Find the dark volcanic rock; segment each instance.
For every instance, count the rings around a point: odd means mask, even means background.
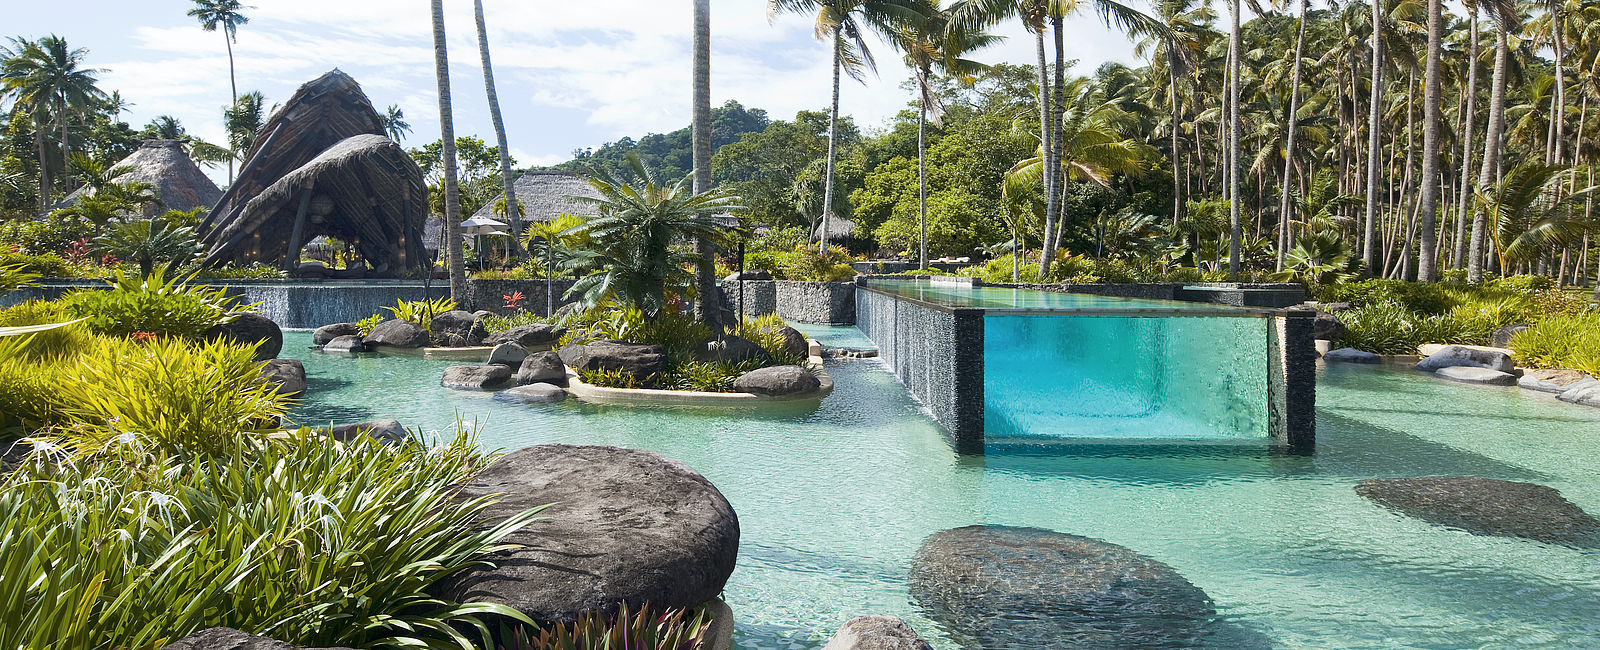
[[[527,385],[537,383],[545,383],[561,386],[567,386],[566,367],[557,353],[547,351],[528,355],[520,364],[516,377],[516,384],[521,385]]]
[[[492,346],[507,342],[514,342],[529,350],[541,350],[551,348],[566,332],[566,328],[545,324],[532,324],[517,327],[490,335],[483,343]]]
[[[740,525],[730,505],[709,481],[680,462],[647,451],[594,446],[545,445],[522,449],[504,456],[465,485],[463,498],[504,493],[486,513],[487,522],[497,522],[529,508],[553,504],[540,514],[546,517],[507,537],[507,543],[527,545],[492,558],[497,568],[473,568],[440,589],[450,598],[507,605],[540,622],[572,621],[585,611],[613,611],[622,602],[668,608],[695,606],[718,596],[735,567]]]
[[[741,272],[734,272],[724,277],[723,280],[728,282],[749,281],[769,281],[774,278],[769,271],[758,269],[754,269]]]
[[[354,335],[347,335],[338,337],[323,345],[322,351],[330,353],[337,353],[354,354],[367,351],[367,346],[362,337]]]
[[[252,312],[240,312],[231,315],[232,321],[211,328],[203,337],[208,340],[225,340],[245,344],[258,344],[255,358],[258,362],[273,359],[282,351],[283,335],[280,327],[273,321],[265,316]]]
[[[737,363],[754,360],[764,364],[771,363],[772,359],[771,355],[757,343],[738,336],[728,335],[719,340],[709,341],[699,355],[701,361],[728,363]]]
[[[477,317],[472,313],[459,310],[454,310],[434,316],[430,324],[433,340],[437,345],[445,347],[470,347],[482,345],[489,334]]]
[[[370,346],[388,346],[400,348],[419,348],[427,346],[430,341],[429,332],[413,322],[397,319],[392,319],[379,324],[363,339]]]
[[[777,333],[784,338],[784,350],[790,354],[801,357],[807,357],[809,354],[809,344],[804,335],[793,327],[784,326],[777,329]]]
[[[275,359],[263,363],[262,374],[269,384],[273,384],[279,387],[279,393],[285,395],[297,395],[303,393],[306,388],[306,375],[304,367],[299,360]]]
[[[1514,373],[1515,365],[1508,355],[1502,352],[1455,345],[1451,345],[1424,359],[1414,366],[1416,370],[1433,371],[1448,367],[1477,367],[1505,373]]]
[[[358,423],[336,426],[322,430],[330,437],[343,442],[347,442],[359,435],[366,435],[381,442],[390,443],[397,443],[402,442],[409,438],[410,434],[398,420],[390,419],[382,419]]]
[[[1600,521],[1566,499],[1554,488],[1533,484],[1475,477],[1434,477],[1368,480],[1355,487],[1359,494],[1396,511],[1431,523],[1461,529],[1475,534],[1524,538],[1558,544],[1591,546],[1600,541]]]
[[[165,646],[166,650],[352,650],[348,648],[303,648],[264,636],[252,635],[235,629],[219,627],[200,631],[173,642]]]
[[[666,369],[666,355],[664,346],[605,340],[581,345],[569,345],[561,349],[559,355],[565,364],[579,370],[603,370],[613,372],[619,371],[641,379],[649,378]]]
[[[1347,332],[1346,327],[1334,313],[1318,312],[1313,323],[1313,338],[1317,340],[1335,341],[1344,337]]]
[[[441,379],[441,385],[447,388],[462,390],[481,390],[502,385],[510,381],[513,372],[509,366],[501,365],[459,365],[450,367],[445,370]]]
[[[812,392],[820,389],[820,380],[813,374],[800,366],[777,366],[758,369],[745,374],[736,379],[733,386],[735,391],[768,396],[781,396],[801,394]]]
[[[1168,566],[1123,547],[1093,539],[1041,529],[998,526],[971,526],[941,532],[929,537],[914,557],[910,577],[910,592],[932,618],[945,624],[965,646],[984,650],[1107,647],[1186,647],[1193,644],[1214,611],[1208,596]]]
[[[924,640],[902,618],[886,615],[870,615],[857,617],[845,623],[822,650],[932,650],[931,646]]]
[[[317,328],[313,333],[313,345],[325,345],[331,341],[342,336],[360,336],[360,326],[355,323],[336,323]]]

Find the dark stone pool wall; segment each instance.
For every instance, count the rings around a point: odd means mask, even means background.
[[[1315,448],[1316,365],[1318,360],[1313,333],[1316,311],[1308,309],[1288,309],[1274,319],[1273,340],[1269,346],[1270,362],[1269,400],[1272,408],[1269,425],[1273,437],[1283,442],[1292,453],[1309,453]]]
[[[777,313],[777,282],[770,280],[755,280],[731,281],[723,280],[721,285],[726,303],[730,309],[741,313],[746,317],[757,317]]]
[[[1284,308],[1304,303],[1306,296],[1304,286],[1292,283],[1140,283],[1118,284],[1078,284],[1064,283],[1048,284],[982,283],[986,286],[1028,289],[1061,293],[1076,293],[1131,298],[1154,299],[1221,304],[1243,307]]]
[[[468,281],[468,291],[472,310],[485,310],[505,315],[518,311],[530,311],[547,317],[552,306],[557,309],[576,300],[564,296],[576,281],[569,279],[545,280],[539,279],[473,279]],[[508,306],[506,298],[519,291],[524,299],[520,304],[520,310]],[[547,285],[553,298],[547,302]]]
[[[775,297],[777,314],[785,319],[799,322],[832,325],[857,325],[856,302],[856,284],[848,282],[822,282],[776,281]]]
[[[857,327],[879,347],[879,355],[914,397],[926,406],[950,434],[957,450],[962,453],[982,453],[984,440],[984,319],[982,309],[945,309],[904,300],[859,287],[855,294]]]

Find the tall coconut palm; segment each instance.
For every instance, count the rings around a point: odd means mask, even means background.
[[[16,108],[28,111],[35,125],[35,139],[40,165],[40,206],[42,211],[49,207],[51,185],[46,154],[44,135],[52,117],[59,132],[65,185],[72,181],[69,166],[71,151],[68,134],[69,114],[81,114],[106,101],[107,95],[97,87],[97,69],[81,67],[88,50],[71,48],[62,37],[51,35],[32,41],[12,38],[8,47],[0,48],[0,94],[11,98]]]
[[[1182,120],[1180,109],[1180,78],[1188,78],[1191,74],[1202,38],[1209,30],[1208,26],[1217,17],[1210,7],[1195,0],[1162,0],[1154,4],[1154,17],[1161,21],[1172,34],[1168,37],[1153,35],[1142,40],[1136,48],[1136,54],[1143,56],[1147,50],[1151,53],[1153,63],[1163,64],[1166,70],[1170,120],[1170,150],[1173,178],[1173,224],[1179,224],[1182,218],[1185,191],[1183,162],[1184,157],[1180,149],[1180,127]]]
[[[386,134],[392,140],[398,143],[403,137],[411,132],[412,128],[405,118],[403,110],[397,105],[390,105],[380,117]]]
[[[1475,0],[1468,3],[1469,23],[1467,72],[1463,113],[1463,133],[1460,139],[1461,151],[1455,244],[1451,262],[1452,268],[1461,269],[1467,254],[1467,224],[1472,213],[1471,200],[1473,183],[1471,177],[1472,151],[1477,120],[1476,115],[1476,104],[1479,62],[1479,11],[1478,4]]]
[[[237,26],[248,23],[249,18],[242,11],[255,7],[245,6],[238,0],[194,0],[194,7],[186,13],[199,21],[204,31],[221,31],[224,36],[229,62],[229,66],[231,97],[230,106],[237,104],[239,97],[237,88],[234,57],[231,46],[237,42]],[[231,182],[233,165],[230,159],[228,173]]]
[[[237,159],[245,154],[253,145],[258,132],[264,126],[266,110],[264,95],[258,91],[253,91],[240,96],[233,106],[224,111],[224,125],[228,135],[232,158]]]
[[[512,231],[510,246],[512,259],[522,258],[522,214],[514,191],[508,142],[500,108],[493,72],[482,0],[474,0],[475,15],[479,48],[485,89],[499,152],[499,167],[502,181],[503,199],[506,203],[506,212]]]
[[[1151,146],[1122,134],[1137,117],[1123,110],[1115,99],[1109,99],[1087,78],[1078,78],[1066,83],[1065,113],[1061,131],[1062,157],[1048,158],[1042,146],[1037,156],[1016,163],[1006,174],[1006,183],[1010,192],[1018,195],[1025,194],[1027,185],[1039,183],[1046,174],[1047,160],[1060,160],[1060,175],[1110,188],[1109,178],[1112,173],[1135,174],[1145,169],[1147,160],[1156,154]]]
[[[693,191],[697,194],[710,191],[712,186],[711,162],[712,152],[710,117],[710,0],[694,0],[693,23],[693,96],[691,137],[692,141]],[[699,258],[696,264],[695,277],[697,318],[715,332],[723,332],[720,293],[715,281],[715,259],[716,244],[711,237],[702,236],[695,239]]]
[[[1381,272],[1378,255],[1377,228],[1379,201],[1379,179],[1382,149],[1382,125],[1384,77],[1383,0],[1371,0],[1370,27],[1371,77],[1369,109],[1366,203],[1363,236],[1363,261],[1369,274]]]
[[[435,61],[435,71],[438,93],[442,151],[442,176],[444,199],[443,230],[447,252],[451,298],[459,305],[467,306],[466,281],[460,227],[461,216],[452,105],[448,65],[446,33],[442,0],[431,0]]]
[[[931,118],[936,127],[943,128],[943,107],[933,83],[935,72],[969,85],[988,66],[962,57],[969,52],[989,46],[998,41],[998,37],[957,21],[951,9],[936,9],[925,17],[901,27],[895,35],[894,43],[905,55],[906,61],[913,71],[918,104],[919,249],[919,269],[926,269],[928,264],[927,231],[926,217],[927,213],[926,126]]]
[[[1554,246],[1575,243],[1580,236],[1594,230],[1594,225],[1572,208],[1598,189],[1590,187],[1569,193],[1565,191],[1577,173],[1571,168],[1531,161],[1512,169],[1497,183],[1479,194],[1478,198],[1491,224],[1490,234],[1503,277],[1509,275],[1514,264],[1532,261]]]
[[[1229,277],[1236,280],[1240,270],[1242,234],[1242,225],[1240,216],[1239,171],[1239,134],[1241,123],[1239,104],[1240,100],[1240,75],[1242,70],[1241,13],[1240,0],[1229,0],[1230,24],[1227,94],[1227,154],[1226,172],[1230,219],[1229,264]]]
[[[1418,280],[1425,282],[1436,281],[1437,244],[1435,230],[1440,187],[1439,180],[1441,172],[1439,164],[1442,81],[1441,76],[1441,61],[1443,54],[1443,15],[1442,0],[1427,0],[1427,42],[1424,84],[1424,126],[1419,211],[1420,249],[1418,263]]]
[[[875,61],[865,39],[870,31],[889,38],[902,25],[919,19],[930,12],[927,0],[767,0],[769,15],[775,16],[780,13],[815,14],[816,38],[829,42],[832,52],[832,96],[824,187],[822,221],[818,247],[819,255],[826,253],[829,218],[833,210],[834,174],[838,156],[837,141],[841,72],[863,82],[865,72],[876,72]]]
[[[1477,185],[1485,189],[1494,183],[1499,166],[1505,128],[1506,88],[1510,33],[1519,26],[1520,20],[1515,4],[1510,0],[1496,0],[1485,4],[1495,24],[1496,36],[1495,59],[1491,82],[1489,111],[1485,139],[1485,150]],[[1488,215],[1481,207],[1475,209],[1468,253],[1468,282],[1482,283],[1486,232]]]
[[[1297,143],[1301,89],[1302,66],[1310,8],[1310,0],[1301,0],[1300,17],[1292,64],[1290,101],[1286,111],[1286,130],[1284,164],[1280,190],[1279,229],[1276,270],[1281,272],[1284,266],[1286,251],[1290,243],[1289,224],[1293,219],[1291,193],[1295,154]]]

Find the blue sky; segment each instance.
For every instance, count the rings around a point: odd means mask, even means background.
[[[678,129],[690,120],[691,0],[485,0],[500,99],[513,152],[520,164],[550,164],[567,159],[571,151],[627,136]],[[250,23],[241,27],[235,49],[240,91],[261,90],[272,104],[286,99],[298,85],[336,67],[356,77],[379,108],[398,103],[415,129],[405,143],[411,146],[436,139],[439,133],[429,5],[425,0],[254,0]],[[193,134],[220,143],[220,110],[229,100],[226,53],[221,33],[204,32],[188,15],[190,0],[59,0],[9,3],[3,33],[31,38],[55,33],[90,51],[88,65],[102,69],[102,88],[120,91],[134,105],[124,119],[138,126],[163,113],[177,116]],[[828,99],[828,50],[814,39],[809,17],[781,16],[769,21],[763,0],[713,0],[713,102],[735,99],[785,119],[801,109],[824,107]],[[470,0],[445,0],[457,134],[492,135],[484,93]],[[847,80],[841,107],[867,129],[877,128],[911,99],[899,86],[910,75],[886,46],[876,48],[881,73],[866,86]],[[1080,60],[1076,72],[1086,73],[1105,60],[1133,62],[1132,44],[1087,15],[1069,22],[1066,56]],[[1018,26],[1005,26],[1006,42],[974,57],[989,62],[1030,62],[1035,57],[1031,38]]]

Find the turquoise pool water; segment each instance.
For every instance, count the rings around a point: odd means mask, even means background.
[[[309,334],[289,333],[284,356],[306,361],[312,398],[296,411],[305,422],[393,417],[429,430],[450,430],[458,414],[479,419],[487,444],[506,449],[551,442],[615,445],[650,449],[684,461],[714,482],[738,511],[742,528],[742,555],[726,594],[739,619],[737,644],[742,648],[818,648],[841,622],[863,612],[904,615],[941,650],[954,649],[935,623],[922,616],[904,586],[910,558],[925,535],[975,523],[1038,526],[1112,541],[1171,564],[1214,599],[1220,611],[1208,647],[1350,648],[1593,647],[1600,636],[1600,554],[1518,540],[1475,536],[1396,516],[1358,497],[1351,487],[1366,478],[1450,474],[1532,481],[1554,487],[1591,512],[1600,513],[1600,411],[1562,404],[1545,396],[1431,380],[1399,368],[1333,367],[1320,376],[1317,453],[1310,457],[1287,456],[1251,446],[1105,446],[994,449],[984,457],[955,455],[941,431],[876,359],[829,361],[837,390],[819,406],[742,411],[720,409],[599,407],[572,402],[546,407],[513,406],[436,385],[446,363],[404,358],[339,358],[308,351]]]
[[[965,307],[997,309],[1129,312],[1173,312],[1192,311],[1222,314],[1250,311],[1237,307],[1216,304],[1120,297],[983,286],[971,286],[950,282],[939,282],[924,280],[895,280],[876,279],[868,281],[867,286],[873,289],[946,307]]]

